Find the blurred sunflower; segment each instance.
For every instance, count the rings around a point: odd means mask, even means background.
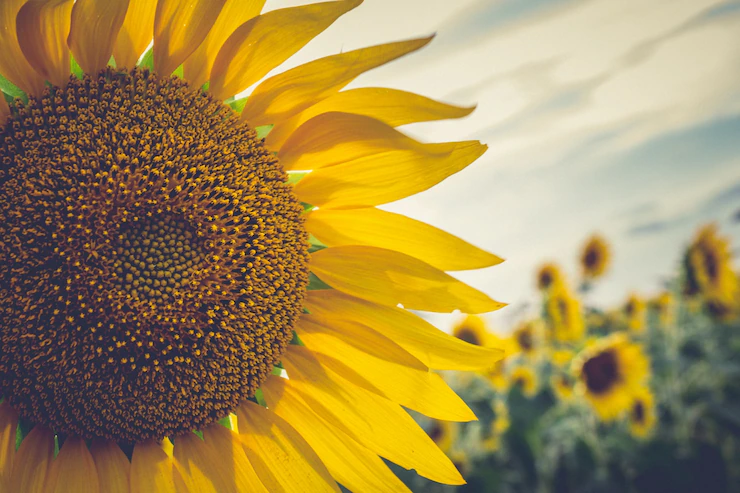
[[[583,273],[583,277],[588,280],[600,278],[606,271],[610,262],[610,251],[609,246],[605,239],[598,235],[593,235],[586,243],[583,248],[580,259],[581,268]]]
[[[650,390],[646,386],[639,389],[634,396],[629,412],[628,416],[630,431],[635,437],[644,438],[648,436],[656,424],[656,417],[654,399]]]
[[[512,386],[518,386],[526,397],[534,397],[536,394],[539,386],[537,376],[533,369],[527,366],[519,366],[511,372],[509,379]]]
[[[624,306],[624,311],[625,321],[628,329],[635,332],[641,332],[645,329],[646,323],[647,307],[645,301],[640,297],[635,294],[631,294]]]
[[[561,401],[566,402],[572,399],[574,391],[574,382],[566,374],[561,373],[551,376],[550,381],[551,387],[556,397]]]
[[[431,369],[483,370],[500,357],[500,351],[473,346],[435,329],[409,310],[483,313],[502,305],[445,273],[497,264],[502,260],[429,225],[374,207],[426,190],[475,161],[487,148],[476,141],[422,144],[394,129],[401,124],[466,116],[470,111],[405,92],[380,88],[342,89],[360,74],[425,46],[430,37],[381,45],[325,57],[263,80],[246,100],[232,97],[252,86],[361,1],[347,0],[312,4],[260,14],[265,0],[3,0],[0,4],[0,72],[7,99],[0,96],[0,329],[3,343],[0,370],[0,491],[130,491],[134,492],[339,491],[338,483],[353,491],[407,490],[379,456],[441,483],[464,483],[455,467],[401,406],[444,420],[469,421],[476,417]]]
[[[562,277],[559,267],[555,264],[551,263],[546,263],[539,268],[536,277],[537,287],[541,290],[546,291],[560,284]]]
[[[561,368],[569,365],[575,355],[573,351],[569,349],[564,349],[555,349],[551,350],[550,357],[550,362],[557,367]]]
[[[536,354],[539,341],[538,321],[528,321],[520,324],[517,327],[513,332],[511,338],[515,347],[515,352],[524,354],[525,356],[530,357]]]
[[[570,292],[564,284],[559,284],[550,294],[547,300],[546,308],[547,320],[549,324],[550,334],[555,340],[562,342],[573,342],[580,341],[583,337],[585,333],[585,325],[580,303],[576,296]]]
[[[449,452],[457,437],[458,431],[458,426],[455,422],[439,420],[433,420],[431,426],[427,432],[429,436],[439,448],[441,450],[446,453]]]
[[[510,418],[508,406],[503,400],[495,400],[492,407],[495,417],[491,424],[491,432],[494,434],[500,435],[506,432],[510,426]]]
[[[499,338],[490,332],[484,319],[475,315],[468,315],[459,321],[453,326],[452,335],[457,338],[472,345],[486,347],[497,341]]]
[[[496,362],[482,374],[495,390],[499,392],[506,392],[509,387],[509,380],[506,374],[507,360],[503,359]]]
[[[707,299],[725,300],[733,302],[737,300],[738,290],[738,281],[733,269],[729,241],[718,234],[716,225],[710,224],[700,229],[685,255],[683,263],[684,269],[683,292],[688,296],[692,297],[700,295]]]
[[[577,379],[576,391],[586,399],[600,418],[605,421],[610,421],[629,410],[635,395],[645,383],[649,374],[649,365],[640,345],[632,342],[621,332],[589,343],[573,362],[573,372]]]
[[[666,328],[671,327],[675,319],[675,301],[673,296],[669,291],[664,291],[651,301],[650,305],[657,315],[660,326]]]

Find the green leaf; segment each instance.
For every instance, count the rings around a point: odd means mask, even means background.
[[[150,71],[154,71],[153,62],[153,49],[154,48],[150,47],[143,56],[141,60],[138,65],[141,69],[147,69]]]
[[[0,75],[0,89],[6,96],[6,100],[11,103],[14,99],[19,98],[23,100],[23,102],[27,104],[28,100],[27,94],[9,81],[4,76]],[[9,100],[8,95],[10,98]]]
[[[171,74],[181,79],[185,78],[184,77],[184,67],[182,64]]]

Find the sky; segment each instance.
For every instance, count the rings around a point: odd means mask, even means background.
[[[408,90],[447,102],[478,107],[465,119],[400,127],[402,131],[422,141],[434,142],[479,139],[490,148],[476,163],[426,192],[383,207],[440,227],[508,260],[490,269],[453,274],[509,306],[486,317],[496,330],[504,331],[539,308],[533,273],[545,260],[559,263],[575,285],[579,250],[586,237],[597,231],[611,242],[614,258],[610,271],[588,296],[587,304],[607,308],[622,303],[631,292],[651,297],[674,275],[682,251],[700,225],[714,220],[735,243],[736,263],[740,263],[740,222],[732,219],[740,209],[740,1],[684,0],[365,0],[283,65],[277,72],[318,57],[375,44],[437,33],[432,43],[423,50],[361,76],[349,87],[382,86]],[[267,0],[266,11],[310,2],[292,0]],[[459,315],[430,317],[445,330]]]

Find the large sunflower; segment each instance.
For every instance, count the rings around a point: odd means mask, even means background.
[[[588,280],[596,279],[604,275],[609,265],[610,259],[610,253],[609,246],[605,239],[598,235],[593,235],[585,244],[581,253],[580,260],[581,268],[583,273],[583,277]]]
[[[3,0],[0,4],[0,83],[8,99],[0,97],[0,335],[0,491],[138,492],[339,491],[338,483],[353,491],[406,490],[380,457],[441,483],[463,483],[459,472],[401,406],[444,420],[471,421],[474,415],[431,369],[483,370],[493,365],[501,351],[471,345],[439,331],[409,310],[483,313],[502,305],[444,272],[494,266],[502,260],[429,225],[375,207],[425,190],[469,165],[486,150],[478,141],[421,144],[393,128],[403,124],[464,116],[471,112],[398,90],[376,88],[342,89],[360,74],[425,46],[430,37],[381,45],[325,57],[263,80],[246,100],[231,98],[259,81],[360,1],[334,1],[260,13],[265,0]]]
[[[576,388],[577,392],[586,398],[601,419],[607,421],[612,420],[630,409],[635,395],[644,385],[649,373],[649,365],[640,345],[632,342],[622,332],[592,342],[573,362],[573,371],[578,381]]]

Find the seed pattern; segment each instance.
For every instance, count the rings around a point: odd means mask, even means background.
[[[163,78],[145,71],[117,72],[110,68],[97,75],[71,79],[66,87],[49,87],[41,98],[12,104],[12,115],[0,133],[0,333],[0,391],[22,416],[58,432],[130,443],[196,430],[227,415],[244,399],[253,396],[289,343],[308,279],[308,241],[301,217],[302,209],[274,155],[263,147],[262,142],[228,107],[177,78]]]

